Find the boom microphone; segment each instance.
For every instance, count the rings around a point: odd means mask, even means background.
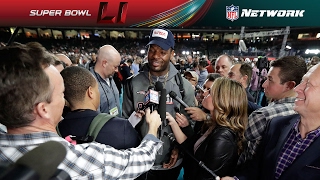
[[[216,180],[220,180],[220,177],[218,176],[210,169],[201,161],[200,161],[191,153],[182,145],[177,142],[173,134],[174,133],[170,133],[170,134],[166,132],[164,132],[164,135],[168,137],[170,140],[172,142],[176,144],[187,154],[195,161],[196,161],[198,165],[209,173],[210,173],[211,176]]]
[[[5,171],[0,175],[0,180],[10,179],[13,180],[47,180],[51,178],[57,170],[57,166],[62,162],[65,157],[67,152],[65,147],[61,143],[54,141],[49,141],[39,145],[39,146],[30,151],[25,154],[20,158],[12,165]]]
[[[186,108],[189,107],[182,99],[178,97],[176,93],[173,91],[172,90],[169,94],[171,98],[172,98],[177,101]]]
[[[248,50],[244,41],[242,40],[240,40],[239,43],[239,49],[244,52],[247,53],[248,51]]]

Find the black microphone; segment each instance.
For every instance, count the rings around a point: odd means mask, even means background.
[[[158,80],[155,84],[155,90],[157,91],[161,91],[163,88],[163,84],[159,81]]]
[[[159,92],[155,90],[154,91],[154,86],[149,86],[147,93],[146,91],[144,106],[146,107],[150,107],[151,113],[156,107],[158,103],[159,105]]]
[[[71,180],[71,178],[69,174],[65,171],[64,170],[58,169],[55,173],[49,180]]]
[[[173,91],[172,90],[169,94],[171,98],[172,98],[177,101],[186,108],[189,107],[182,99],[178,97],[176,93]]]
[[[165,90],[164,92],[163,85],[161,82],[157,81],[155,84],[155,90],[160,92],[160,102],[158,108],[158,112],[160,116],[162,123],[160,127],[159,126],[158,134],[159,138],[163,136],[162,135],[163,131],[162,131],[164,126],[166,125],[166,100],[165,96],[166,92]],[[162,151],[158,151],[158,153],[160,152]],[[164,95],[161,94],[165,93],[164,94]]]
[[[170,134],[166,132],[164,132],[164,135],[168,137],[170,141],[178,145],[179,147],[180,148],[194,160],[197,162],[200,167],[204,169],[213,176],[215,180],[220,180],[220,177],[217,175],[210,169],[201,161],[200,161],[192,154],[183,146],[177,142],[173,134],[174,133],[170,133]]]
[[[67,152],[65,147],[61,143],[54,141],[49,141],[39,145],[39,146],[28,152],[21,157],[5,171],[0,175],[0,180],[4,180],[8,179],[15,180],[47,180],[51,178],[57,170],[58,165],[62,162],[65,157]]]
[[[161,82],[157,81],[156,84],[156,90],[159,91],[160,91],[160,99],[158,108],[158,112],[162,121],[164,126],[167,126],[168,123],[166,119],[166,90],[163,86]]]

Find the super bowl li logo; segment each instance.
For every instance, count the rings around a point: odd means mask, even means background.
[[[232,21],[232,22],[238,19],[239,17],[239,6],[234,6],[233,4],[230,6],[226,6],[226,19]]]

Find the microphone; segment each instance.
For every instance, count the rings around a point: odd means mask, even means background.
[[[161,91],[163,88],[163,84],[159,81],[158,80],[155,84],[155,90],[157,91]]]
[[[151,113],[155,108],[157,103],[158,105],[159,103],[159,92],[154,90],[154,86],[150,86],[148,89],[148,90],[145,96],[145,101],[144,106],[146,107],[150,107]]]
[[[167,126],[168,123],[166,119],[166,90],[163,86],[161,82],[157,81],[155,85],[156,85],[156,90],[159,91],[160,91],[160,100],[158,108],[158,112],[163,123],[163,126]]]
[[[39,145],[39,146],[28,152],[21,157],[12,165],[5,171],[0,175],[0,180],[10,179],[13,180],[47,180],[51,178],[57,170],[57,166],[62,162],[65,157],[67,152],[65,147],[61,143],[54,141],[49,141]]]
[[[172,98],[177,101],[183,106],[186,108],[189,107],[182,99],[178,97],[176,93],[173,91],[172,90],[169,94],[171,98]]]
[[[200,167],[204,169],[213,176],[215,180],[220,180],[220,177],[217,175],[210,169],[201,161],[200,161],[193,155],[183,146],[177,142],[173,134],[174,133],[170,133],[170,134],[166,132],[164,132],[164,135],[168,137],[170,141],[176,144],[187,154],[194,160],[195,160]]]
[[[205,91],[200,85],[196,85],[196,90],[199,90],[203,92]]]
[[[158,112],[160,116],[162,123],[158,130],[158,134],[159,138],[162,137],[163,129],[163,127],[167,125],[166,120],[166,89],[163,88],[163,84],[161,82],[157,81],[155,84],[156,90],[160,92],[160,102],[158,108]],[[159,149],[158,154],[162,154],[162,150],[160,150]]]
[[[49,180],[71,180],[71,178],[69,174],[65,171],[64,170],[58,169],[55,173]]]
[[[240,40],[239,43],[239,51],[242,52],[240,51],[247,53],[248,51],[248,50],[244,41],[242,40]]]

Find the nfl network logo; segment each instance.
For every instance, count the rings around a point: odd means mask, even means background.
[[[239,17],[239,6],[234,6],[233,4],[230,6],[226,6],[226,19],[232,21],[232,22],[238,19]]]

